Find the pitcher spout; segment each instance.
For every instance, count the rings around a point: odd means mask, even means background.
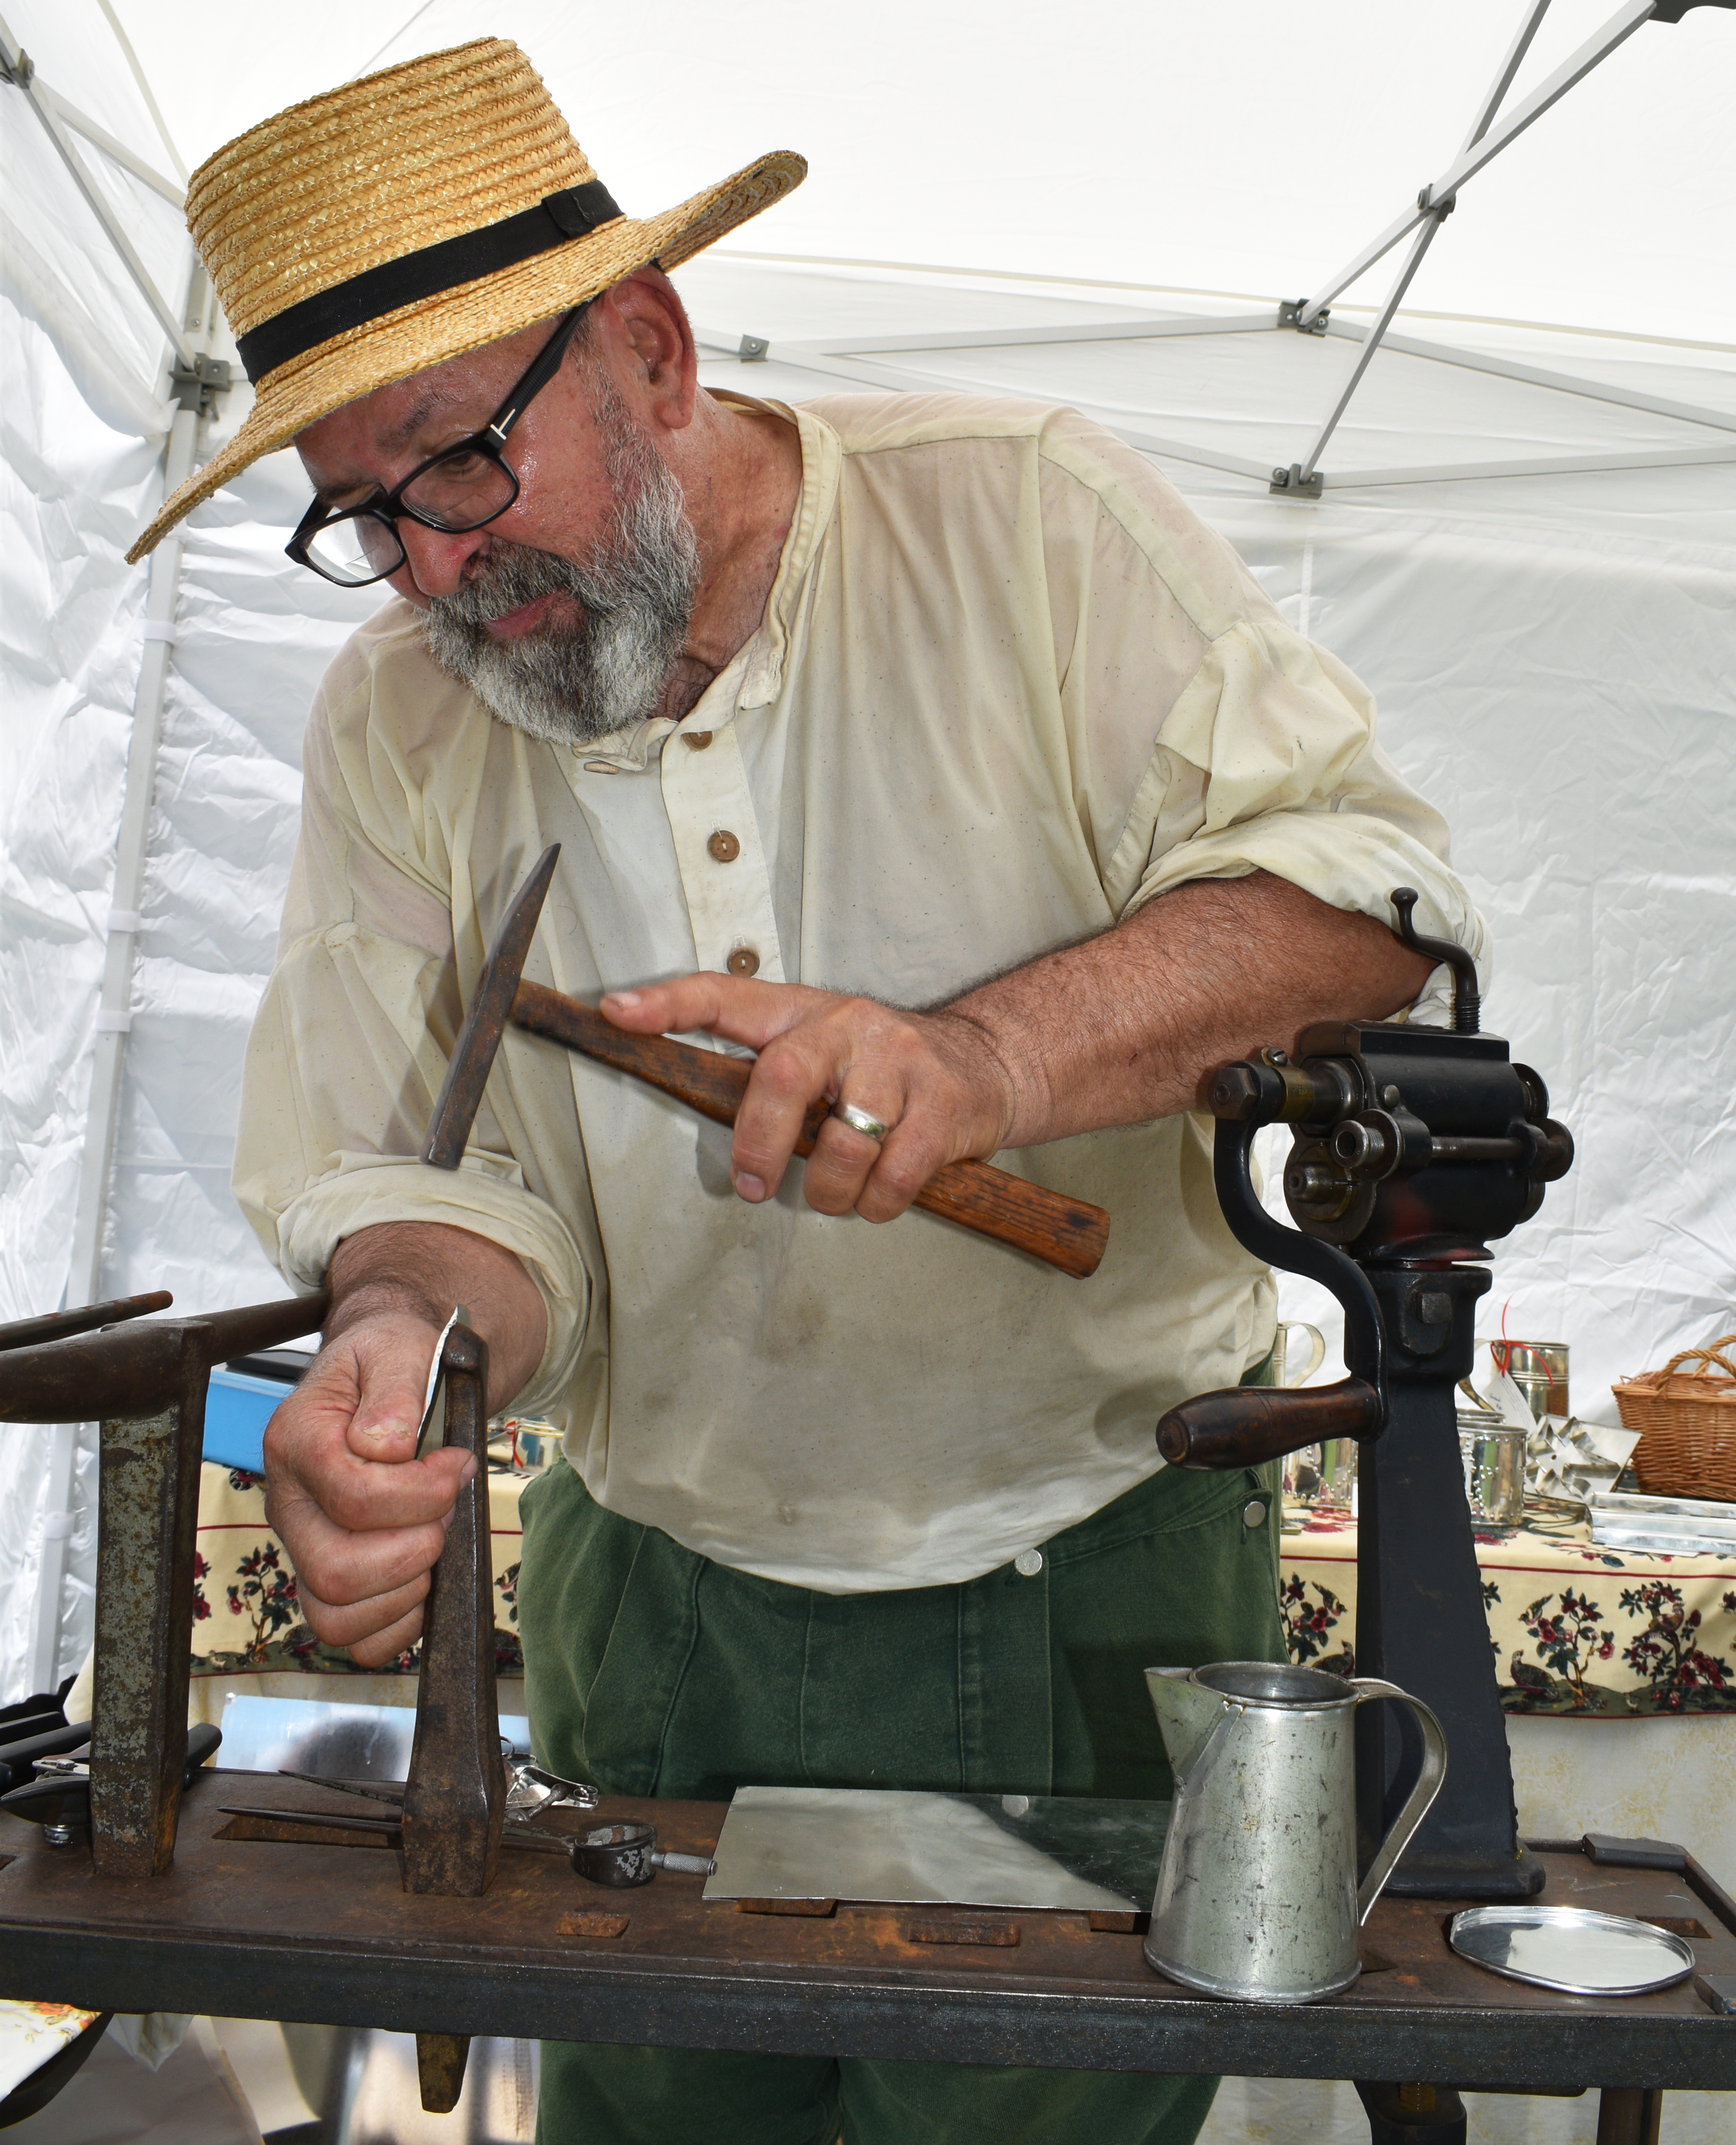
[[[1186,1668],[1148,1668],[1144,1673],[1178,1795],[1190,1792],[1190,1782],[1215,1730],[1232,1710],[1221,1695],[1193,1680],[1193,1672]]]

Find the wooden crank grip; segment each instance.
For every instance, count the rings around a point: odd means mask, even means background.
[[[518,985],[510,1017],[515,1025],[646,1082],[715,1122],[733,1126],[754,1061],[679,1043],[667,1037],[634,1034],[614,1027],[593,1008],[525,980]],[[1032,1255],[1076,1278],[1095,1272],[1107,1245],[1110,1218],[1106,1211],[972,1159],[946,1164],[916,1197],[916,1206]],[[830,1110],[823,1102],[810,1110],[795,1151],[806,1157]]]
[[[1157,1446],[1166,1461],[1191,1470],[1227,1470],[1259,1465],[1323,1440],[1372,1436],[1381,1425],[1380,1394],[1362,1379],[1350,1377],[1331,1386],[1297,1389],[1244,1386],[1211,1392],[1187,1400],[1162,1416],[1157,1427]]]

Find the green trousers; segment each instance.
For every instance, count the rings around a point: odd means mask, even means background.
[[[1201,1476],[1169,1469],[1043,1545],[1042,1570],[1026,1578],[1007,1565],[963,1585],[836,1597],[766,1580],[715,1564],[594,1504],[573,1471],[560,1463],[525,1491],[519,1600],[530,1715],[539,1759],[560,1774],[629,1795],[724,1800],[742,1784],[1164,1798],[1171,1783],[1142,1673],[1147,1666],[1284,1657],[1276,1600],[1277,1503],[1273,1470]],[[1190,2145],[1210,2109],[1216,2079],[545,2043],[538,2145],[1010,2145],[1026,2138],[1072,2145]]]

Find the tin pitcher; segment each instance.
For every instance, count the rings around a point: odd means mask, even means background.
[[[1309,1668],[1252,1662],[1145,1671],[1176,1785],[1144,1953],[1169,1979],[1211,1994],[1248,2001],[1307,2002],[1346,1989],[1360,1973],[1357,1931],[1440,1789],[1446,1770],[1446,1740],[1429,1707],[1390,1684],[1372,1679],[1346,1680]],[[1353,1719],[1357,1705],[1382,1698],[1410,1707],[1423,1734],[1420,1775],[1359,1888],[1357,1881]]]

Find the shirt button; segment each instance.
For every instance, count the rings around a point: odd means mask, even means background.
[[[1035,1548],[1020,1553],[1014,1561],[1014,1569],[1020,1576],[1027,1578],[1035,1577],[1042,1571],[1044,1560],[1042,1552]]]
[[[683,742],[690,750],[698,751],[706,749],[713,740],[714,733],[709,730],[700,730],[689,733],[683,733]]]
[[[752,977],[757,973],[760,965],[759,956],[752,947],[739,946],[727,956],[726,968],[731,974],[739,977]]]
[[[1244,1507],[1242,1516],[1245,1526],[1250,1529],[1256,1529],[1265,1524],[1267,1515],[1267,1505],[1264,1501],[1255,1498]]]
[[[711,834],[706,844],[709,853],[714,859],[720,863],[734,862],[740,854],[740,841],[734,833],[725,829],[717,829]]]

